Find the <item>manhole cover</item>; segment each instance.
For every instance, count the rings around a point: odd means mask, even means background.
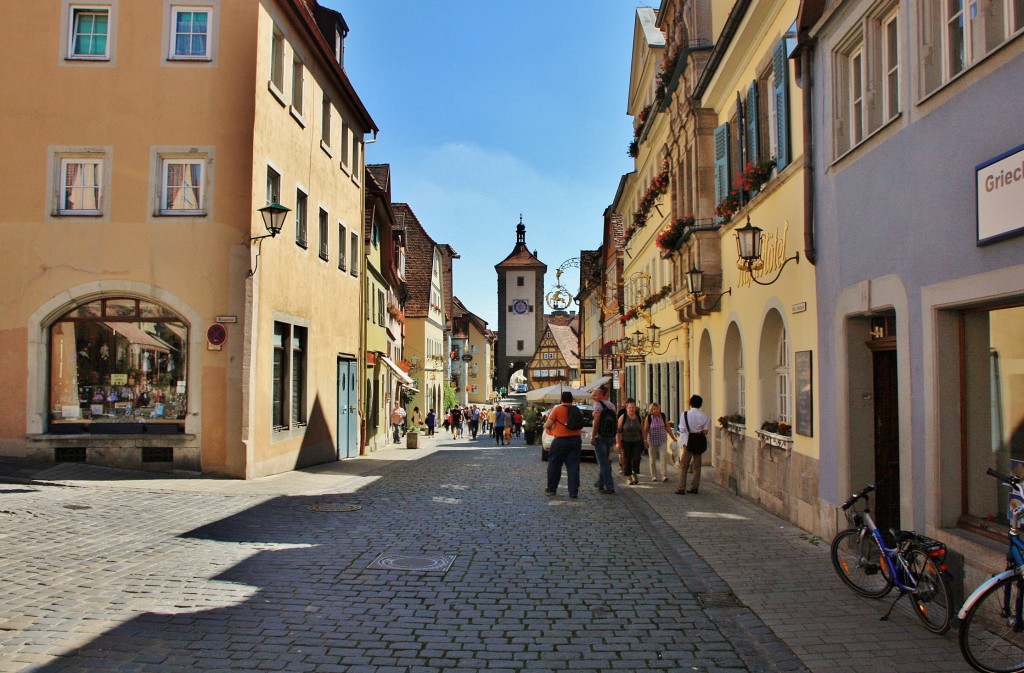
[[[426,555],[403,554],[387,553],[381,555],[368,566],[369,569],[401,570],[427,572],[448,572],[457,556],[444,554]]]
[[[307,506],[307,510],[318,512],[352,512],[362,509],[362,505],[337,503],[315,503]]]

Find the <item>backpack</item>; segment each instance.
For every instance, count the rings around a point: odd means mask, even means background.
[[[571,405],[567,407],[568,415],[568,420],[564,425],[569,430],[578,431],[587,426],[582,412],[576,405]]]
[[[614,438],[617,433],[617,419],[613,414],[613,409],[609,407],[603,402],[601,402],[601,412],[599,416],[598,427],[598,436],[602,438]]]

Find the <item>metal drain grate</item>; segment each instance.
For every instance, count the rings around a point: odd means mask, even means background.
[[[730,593],[720,593],[713,593],[697,594],[698,599],[704,608],[722,608],[741,607],[742,605],[734,594]]]
[[[308,510],[316,512],[352,512],[362,509],[362,505],[339,503],[315,503],[307,506]]]
[[[386,553],[381,555],[369,565],[368,569],[397,570],[446,573],[451,567],[457,555],[437,554],[427,555]]]

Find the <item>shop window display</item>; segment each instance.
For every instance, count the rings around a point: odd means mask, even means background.
[[[186,415],[188,326],[180,317],[160,305],[140,299],[118,297],[95,300],[79,306],[58,319],[50,328],[50,430],[58,432],[67,429],[112,424],[164,424],[181,425]]]
[[[969,527],[985,529],[992,524],[1007,527],[1007,490],[985,474],[988,468],[1024,476],[1024,341],[1020,336],[1024,331],[1024,305],[1002,309],[969,311],[962,314],[961,333],[965,402],[962,463],[964,467],[964,491],[966,498],[961,523]]]

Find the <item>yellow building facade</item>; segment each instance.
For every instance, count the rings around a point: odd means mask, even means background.
[[[359,453],[357,363],[360,358],[360,325],[340,309],[360,305],[363,136],[377,130],[340,66],[346,27],[341,15],[303,0],[202,0],[190,4],[101,2],[84,5],[65,1],[27,5],[13,18],[20,65],[16,76],[34,95],[3,102],[9,140],[5,151],[22,163],[7,182],[12,194],[3,221],[4,249],[16,252],[0,272],[12,300],[0,319],[3,376],[11,383],[0,418],[0,449],[6,455],[161,469],[178,469],[252,478]],[[259,210],[273,202],[290,209],[279,235],[251,241],[268,233]]]
[[[805,208],[802,92],[794,59],[797,0],[733,2],[663,0],[658,10],[637,9],[629,104],[637,131],[631,149],[637,169],[622,179],[613,208],[623,221],[620,321],[624,335],[610,347],[625,368],[623,397],[633,397],[643,406],[657,400],[674,421],[695,393],[716,426],[709,453],[717,481],[812,532],[830,529],[831,508],[822,508],[818,495],[818,420],[815,415],[817,334],[813,237]],[[752,235],[761,246],[759,258],[741,260],[736,234]]]

